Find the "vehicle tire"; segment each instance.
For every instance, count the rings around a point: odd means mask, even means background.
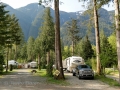
[[[81,76],[79,74],[78,78],[81,79]]]
[[[73,72],[73,76],[76,76],[75,72],[74,74]]]
[[[91,79],[93,80],[94,79],[94,75]]]

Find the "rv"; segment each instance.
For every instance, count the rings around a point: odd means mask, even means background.
[[[66,71],[72,72],[74,68],[75,68],[79,65],[85,64],[84,59],[82,57],[76,56],[71,56],[73,57],[69,57],[62,61],[63,65],[63,70],[68,70]]]
[[[9,60],[8,62],[8,66],[12,65],[14,69],[18,67],[18,62],[14,60]]]
[[[37,62],[33,61],[29,63],[30,67],[33,68],[37,68]]]
[[[8,65],[19,65],[17,64],[19,63],[14,60],[9,60],[8,63]]]

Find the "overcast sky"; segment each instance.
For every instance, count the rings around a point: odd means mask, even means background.
[[[82,2],[78,2],[78,0],[59,0],[64,3],[60,5],[60,9],[61,11],[72,12],[81,11],[86,9],[81,5],[85,4]],[[0,0],[0,1],[5,3],[9,5],[14,8],[17,8],[25,6],[28,4],[33,3],[37,3],[40,1],[38,0]],[[105,6],[105,10],[106,8],[109,12],[109,10],[114,10],[113,4],[110,4],[109,8],[108,6]]]

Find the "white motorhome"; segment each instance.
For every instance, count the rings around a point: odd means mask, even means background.
[[[75,67],[76,69],[76,66],[83,64],[85,64],[84,59],[82,57],[76,56],[71,56],[73,57],[69,57],[62,61],[63,65],[63,69],[68,70],[66,71],[72,72]]]
[[[8,65],[19,65],[17,64],[19,63],[14,60],[9,60],[8,63]]]
[[[37,62],[33,61],[29,63],[30,67],[33,68],[37,68]]]

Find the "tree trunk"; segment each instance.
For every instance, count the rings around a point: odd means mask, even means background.
[[[38,70],[42,69],[40,67],[40,54],[38,54]]]
[[[56,30],[56,25],[54,26],[55,30],[55,67],[58,71],[58,66],[57,55],[56,50],[57,52],[56,48],[57,50],[56,46],[57,47],[56,43],[57,43]]]
[[[47,67],[50,61],[50,52],[51,51],[47,52]]]
[[[8,59],[9,51],[9,47],[7,47],[7,63],[6,68],[6,72],[8,72]]]
[[[14,60],[17,61],[17,43],[15,46],[15,51]]]
[[[60,37],[60,25],[59,12],[59,0],[54,0],[55,8],[55,22],[56,26],[55,24],[56,30],[55,28],[56,36],[56,52],[55,52],[57,56],[56,56],[58,63],[58,68],[60,72],[58,79],[65,79],[63,71],[62,61],[61,50]]]
[[[72,57],[74,54],[74,41],[72,41]]]
[[[115,13],[115,17],[116,31],[116,37],[117,51],[118,60],[118,64],[119,78],[119,84],[120,82],[120,23],[119,10],[119,1],[118,0],[114,0]]]
[[[95,33],[96,37],[95,35],[96,39],[96,50],[97,64],[97,73],[100,74],[101,72],[100,58],[100,41],[99,32],[99,28],[98,15],[97,9],[96,0],[92,0],[94,1],[94,17],[95,29]]]

